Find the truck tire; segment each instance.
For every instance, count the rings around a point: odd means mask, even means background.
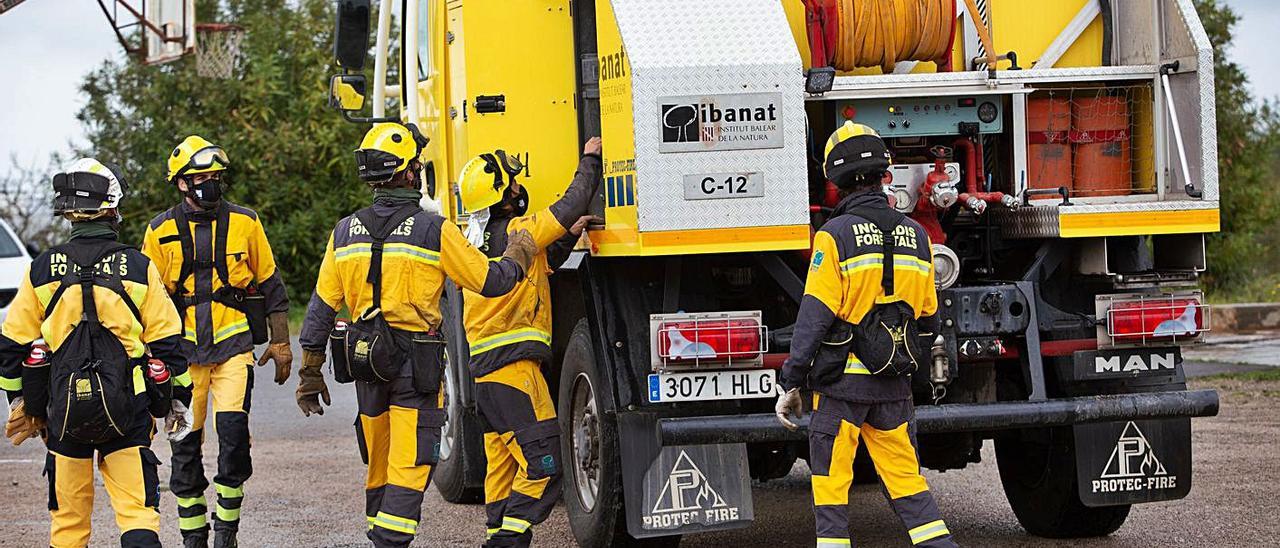
[[[680,536],[645,539],[633,539],[627,532],[617,423],[599,400],[600,390],[607,389],[597,369],[587,323],[583,318],[574,328],[565,351],[558,392],[558,412],[561,422],[561,446],[565,461],[564,501],[572,531],[578,544],[585,548],[628,547],[674,548],[679,545]]]
[[[475,504],[483,502],[483,488],[486,462],[483,447],[483,433],[476,410],[463,407],[462,392],[471,389],[467,360],[457,358],[468,355],[460,305],[461,295],[457,287],[449,283],[441,301],[442,322],[447,341],[445,371],[445,395],[446,423],[442,428],[439,460],[432,471],[432,483],[446,501],[457,504]]]
[[[1099,507],[1087,507],[1080,501],[1077,491],[1077,475],[1075,462],[1074,437],[1070,428],[1048,428],[1040,430],[1012,433],[996,437],[995,444],[998,468],[1006,496],[1020,524],[1029,534],[1049,538],[1076,538],[1106,536],[1120,528],[1130,512],[1130,505]]]

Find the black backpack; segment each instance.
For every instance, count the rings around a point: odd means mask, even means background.
[[[371,305],[362,315],[347,327],[343,346],[347,372],[352,379],[367,382],[389,382],[397,377],[406,360],[406,351],[397,339],[396,333],[386,320],[381,310],[382,274],[382,259],[385,240],[405,220],[421,210],[416,204],[403,206],[386,217],[378,217],[370,207],[357,211],[354,215],[367,230],[372,240],[370,261],[367,282],[372,285],[373,293]]]
[[[68,270],[50,301],[45,313],[46,318],[69,286],[77,284],[81,287],[83,312],[80,320],[51,357],[49,393],[47,412],[50,435],[60,441],[71,441],[86,444],[100,444],[124,437],[133,419],[133,363],[119,338],[101,323],[95,306],[93,286],[98,285],[116,292],[141,324],[141,314],[125,290],[120,277],[120,270],[126,259],[122,251],[130,246],[113,241],[105,245],[88,245],[66,244],[54,248],[52,252],[65,254],[69,260]],[[117,258],[109,272],[101,274],[95,273],[98,263],[113,253]]]

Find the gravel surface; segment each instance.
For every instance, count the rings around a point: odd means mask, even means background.
[[[983,451],[983,462],[959,471],[926,473],[949,527],[961,543],[968,546],[1273,546],[1280,535],[1280,499],[1270,491],[1280,480],[1280,383],[1243,384],[1235,381],[1194,381],[1195,387],[1219,388],[1223,402],[1221,416],[1194,421],[1195,482],[1189,498],[1180,501],[1135,506],[1125,527],[1105,539],[1050,541],[1024,535],[1003,497],[990,443]],[[356,452],[352,423],[356,411],[352,388],[332,385],[334,404],[324,416],[304,419],[292,401],[296,380],[281,388],[271,383],[268,369],[259,369],[251,421],[255,475],[246,485],[241,544],[248,547],[363,546],[363,468]],[[800,461],[789,477],[756,486],[754,493],[757,520],[752,527],[737,531],[688,537],[682,546],[811,546],[813,529],[806,466]],[[30,442],[18,448],[0,444],[0,515],[4,515],[0,546],[31,547],[47,543],[46,483],[42,475],[43,445]],[[449,505],[432,489],[427,494],[417,546],[478,546],[484,535],[482,506]],[[856,540],[866,546],[908,546],[907,538],[877,487],[861,486],[855,489],[851,523]],[[117,531],[99,478],[95,509],[93,546],[118,546]],[[573,546],[562,506],[538,530],[535,546]],[[166,492],[162,497],[162,539],[166,545],[180,545],[173,497]],[[160,468],[162,484],[167,483],[169,446],[160,439],[153,446],[165,465]],[[217,445],[209,434],[205,444],[206,467],[212,478]]]

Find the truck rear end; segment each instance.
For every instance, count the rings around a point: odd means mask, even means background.
[[[778,371],[786,356],[810,258],[810,235],[827,220],[836,201],[835,188],[821,176],[822,142],[849,119],[876,129],[895,156],[889,192],[896,207],[926,227],[932,241],[943,330],[939,354],[912,378],[922,465],[940,471],[979,462],[984,444],[993,442],[1004,489],[1019,522],[1031,534],[1053,537],[1100,536],[1121,527],[1132,504],[1182,498],[1191,486],[1190,418],[1217,413],[1217,393],[1187,389],[1179,348],[1199,342],[1212,327],[1197,277],[1205,270],[1204,235],[1219,230],[1212,50],[1189,0],[1026,2],[988,0],[974,17],[963,2],[921,2],[940,29],[937,58],[888,62],[876,68],[825,67],[858,15],[822,12],[835,3],[792,0],[599,0],[496,4],[437,0],[382,0],[381,9],[400,8],[403,61],[400,88],[373,86],[374,109],[388,97],[409,96],[400,113],[429,134],[426,182],[445,214],[466,222],[456,200],[456,171],[470,156],[499,147],[521,155],[533,207],[545,206],[563,190],[580,144],[594,134],[604,137],[604,178],[594,211],[605,220],[552,279],[554,360],[545,369],[561,416],[566,508],[577,540],[584,546],[675,545],[681,535],[744,527],[754,520],[751,483],[786,476],[807,453],[806,434],[784,430],[772,415]],[[477,502],[483,482],[483,462],[457,291],[449,291],[444,309],[450,334],[449,419],[435,483],[450,502]],[[875,481],[868,458],[858,456],[854,480]],[[379,52],[386,49],[389,21],[380,26]]]

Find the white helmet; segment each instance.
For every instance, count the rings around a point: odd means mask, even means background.
[[[127,186],[117,167],[90,158],[81,158],[72,162],[53,178],[53,188],[55,192],[53,207],[55,214],[60,214],[74,221],[94,220],[106,216],[109,210],[115,209],[117,218],[120,218],[118,208]]]

